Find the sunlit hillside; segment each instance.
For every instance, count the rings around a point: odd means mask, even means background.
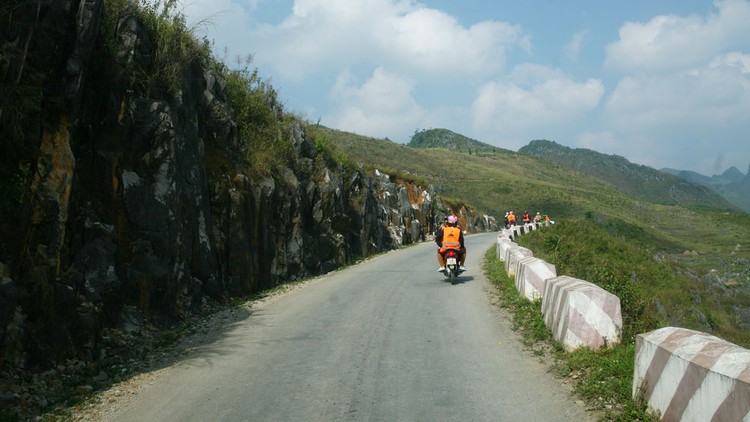
[[[642,241],[651,248],[672,253],[695,251],[701,254],[716,254],[748,259],[750,252],[748,245],[736,247],[750,239],[750,215],[743,213],[657,204],[629,196],[610,184],[545,160],[501,149],[480,154],[445,149],[415,148],[385,140],[319,127],[318,131],[341,153],[366,166],[412,177],[433,185],[438,192],[446,196],[461,199],[501,220],[506,210],[540,212],[555,218],[588,218],[610,227],[612,231]]]

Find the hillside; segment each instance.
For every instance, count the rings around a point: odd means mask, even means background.
[[[476,154],[454,150],[448,151],[442,146],[437,148],[427,147],[415,148],[385,140],[371,138],[351,133],[321,128],[321,132],[340,151],[365,166],[377,167],[393,173],[424,180],[446,196],[462,199],[496,216],[501,216],[506,210],[527,208],[540,211],[545,210],[557,215],[583,216],[587,211],[598,211],[598,202],[618,193],[612,187],[559,166],[539,165],[540,160],[497,148],[494,154]]]
[[[750,226],[745,215],[727,220],[727,211],[707,206],[689,209],[679,205],[650,202],[622,191],[612,184],[545,159],[497,148],[494,154],[478,154],[456,151],[447,152],[442,148],[415,148],[385,140],[319,127],[319,132],[339,153],[364,166],[375,167],[430,184],[445,197],[458,198],[500,219],[506,210],[549,213],[554,218],[595,218],[658,249],[678,254],[690,249],[705,252],[731,252],[736,244],[743,243],[750,237]],[[721,221],[728,225],[725,235],[719,239],[710,223]]]
[[[705,207],[721,210],[737,210],[736,206],[717,193],[703,185],[695,183],[680,177],[662,172],[647,166],[635,164],[620,156],[603,154],[592,150],[578,148],[574,149],[546,140],[535,140],[517,151],[521,154],[542,158],[597,178],[634,197],[660,204]]]
[[[731,167],[720,175],[705,176],[693,171],[679,170],[666,168],[661,171],[680,177],[692,183],[705,186],[719,194],[732,203],[745,211],[750,212],[750,167],[747,174],[743,174],[735,167]]]

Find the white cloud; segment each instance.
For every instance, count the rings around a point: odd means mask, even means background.
[[[460,25],[455,18],[439,10],[426,7],[410,1],[376,0],[351,1],[347,0],[296,0],[291,15],[278,25],[264,25],[256,28],[248,35],[255,47],[258,63],[273,67],[273,72],[292,78],[302,78],[323,68],[341,67],[358,65],[387,66],[392,69],[419,73],[424,77],[473,74],[484,74],[501,69],[504,65],[507,51],[524,41],[519,27],[495,21],[484,21],[467,28]]]
[[[602,122],[622,139],[625,156],[632,157],[641,156],[641,162],[654,166],[682,162],[684,168],[691,168],[712,175],[717,154],[726,156],[725,164],[736,166],[744,171],[750,158],[746,135],[750,130],[750,61],[750,3],[746,0],[724,0],[713,2],[717,12],[706,16],[658,16],[643,24],[630,22],[621,27],[619,41],[608,45],[605,67],[628,73],[618,83],[605,105]]]
[[[256,2],[250,1],[239,3],[235,0],[185,0],[184,8],[179,11],[185,16],[188,27],[196,38],[206,37],[213,42],[215,56],[230,65],[235,63],[238,57],[246,57],[254,52],[247,46],[247,39],[252,20],[246,7],[252,8]]]
[[[579,135],[576,143],[578,147],[590,149],[598,152],[610,154],[617,154],[618,147],[621,143],[612,132],[606,131],[594,133],[592,132],[585,132]]]
[[[624,157],[633,163],[650,166],[657,169],[669,167],[670,163],[670,158],[674,157],[674,153],[669,149],[670,147],[659,143],[650,138],[641,136],[636,136],[622,137],[621,134],[610,131],[603,131],[601,132],[586,132],[579,135],[576,141],[576,146],[580,148],[587,148],[605,154],[616,155]]]
[[[708,175],[718,171],[713,167],[717,156],[726,154],[725,164],[745,171],[750,160],[747,135],[750,131],[750,73],[750,55],[736,52],[719,55],[703,65],[667,75],[629,76],[620,81],[606,104],[604,111],[604,122],[624,139],[638,138],[641,144],[628,141],[626,145],[630,148],[622,154],[634,158],[639,151],[650,152],[640,161],[650,165],[657,160],[663,166],[670,166],[669,161],[686,163],[682,168],[691,168]]]
[[[393,137],[396,133],[404,136],[413,132],[415,128],[415,122],[422,121],[425,117],[426,113],[416,102],[412,96],[414,85],[412,81],[388,72],[382,68],[377,68],[369,79],[359,86],[354,75],[347,71],[340,74],[330,96],[338,105],[337,109],[323,117],[322,121],[324,125],[371,136],[382,137]]]
[[[581,53],[583,46],[584,42],[588,35],[588,31],[582,31],[574,34],[571,39],[565,47],[565,52],[566,56],[570,61],[574,61],[578,59]]]
[[[424,73],[453,74],[457,71],[461,74],[490,74],[504,68],[506,52],[521,40],[519,27],[492,21],[484,21],[467,28],[460,26],[455,18],[435,9],[417,8],[401,16],[393,16],[386,19],[384,30],[377,33],[377,44],[386,60],[405,64],[405,68],[411,68]]]
[[[572,120],[579,120],[596,108],[604,93],[604,86],[600,80],[590,79],[585,82],[577,82],[554,70],[542,66],[532,65],[523,65],[515,69],[507,80],[488,82],[480,88],[472,107],[474,131],[486,134],[488,140],[501,138],[512,139],[512,148],[518,147],[530,141],[552,133],[560,133],[560,127],[567,124]]]
[[[713,2],[719,12],[705,17],[694,15],[683,17],[671,15],[658,16],[645,23],[629,22],[620,27],[619,40],[607,46],[605,66],[611,69],[626,71],[657,71],[684,68],[704,62],[725,51],[738,48],[747,48],[750,44],[750,3],[745,0],[723,0]]]
[[[740,73],[745,74],[750,73],[750,55],[739,52],[732,52],[716,57],[709,65],[710,68],[716,68],[724,66],[731,68],[736,68]]]
[[[605,69],[613,73],[581,76],[573,66],[562,71],[543,64],[508,65],[508,60],[529,60],[534,34],[515,24],[489,19],[469,26],[462,25],[454,16],[412,0],[293,0],[293,9],[274,9],[273,23],[259,23],[252,7],[262,8],[274,0],[195,0],[185,8],[197,20],[207,18],[216,24],[208,33],[215,38],[220,57],[223,45],[229,47],[228,62],[236,55],[253,54],[261,75],[272,75],[274,87],[283,95],[291,95],[295,107],[317,114],[323,124],[359,133],[405,141],[418,128],[442,127],[513,150],[539,137],[581,145],[603,152],[623,155],[636,162],[650,165],[693,168],[709,174],[718,153],[724,152],[724,163],[746,171],[750,153],[746,145],[750,118],[750,0],[719,0],[701,7],[713,11],[707,15],[657,16],[644,22],[627,22],[621,26],[618,39],[606,46]],[[565,67],[584,62],[591,49],[584,47],[601,39],[593,29],[573,34],[562,51],[556,46],[555,63],[563,52]],[[619,79],[605,88],[605,82],[614,72]]]
[[[750,55],[734,52],[718,56],[705,66],[665,76],[657,75],[637,77],[633,76],[623,78],[618,84],[605,107],[606,120],[623,131],[643,131],[669,127],[677,125],[687,128],[700,126],[717,129],[729,122],[744,122],[750,114]]]

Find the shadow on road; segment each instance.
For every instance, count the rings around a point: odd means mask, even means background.
[[[466,276],[462,275],[457,277],[456,282],[455,284],[458,285],[470,282],[476,279],[472,276]],[[447,283],[450,283],[450,279],[446,277],[443,281]]]

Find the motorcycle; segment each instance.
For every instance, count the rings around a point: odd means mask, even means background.
[[[445,270],[443,270],[443,274],[450,279],[451,284],[454,285],[457,283],[457,279],[459,275],[464,271],[460,269],[459,260],[459,249],[448,248],[443,255],[445,259]]]

